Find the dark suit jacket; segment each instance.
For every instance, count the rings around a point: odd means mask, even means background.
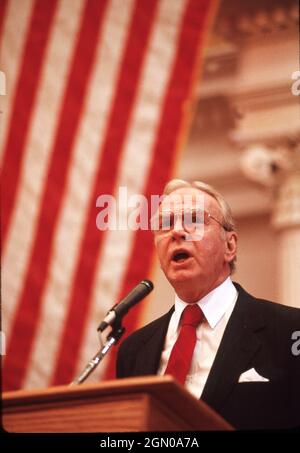
[[[227,325],[201,397],[209,405],[213,408],[235,427],[239,429],[257,429],[292,428],[300,426],[300,355],[292,354],[292,333],[300,330],[300,310],[252,297],[240,285],[235,284],[239,294],[237,302]],[[117,374],[118,378],[157,374],[168,326],[174,307],[168,313],[129,336],[120,346],[117,361]],[[238,383],[240,374],[254,367],[259,374],[269,379],[269,382],[250,382]]]

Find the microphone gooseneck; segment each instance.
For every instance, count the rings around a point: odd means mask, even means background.
[[[128,312],[130,308],[134,306],[153,290],[153,285],[151,281],[147,280],[143,280],[119,303],[112,307],[106,315],[104,319],[100,324],[97,330],[102,332],[110,325],[112,326],[112,330],[107,337],[107,342],[88,363],[82,373],[77,378],[72,381],[71,385],[80,384],[85,381],[98,365],[113,345],[117,343],[125,331],[125,328],[121,325],[121,321],[124,315]]]

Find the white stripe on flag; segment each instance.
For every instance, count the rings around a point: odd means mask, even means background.
[[[74,144],[74,152],[71,163],[66,192],[54,239],[53,251],[49,267],[50,271],[43,299],[41,317],[37,334],[34,341],[33,351],[28,366],[25,381],[25,387],[47,385],[56,360],[57,350],[60,344],[63,326],[68,310],[68,298],[70,294],[88,207],[97,169],[99,164],[101,149],[107,126],[108,114],[114,93],[119,67],[133,6],[133,0],[128,0],[123,4],[121,16],[119,6],[119,0],[112,0],[107,10],[103,29],[101,34],[94,67],[76,140]],[[47,361],[41,360],[47,347]]]
[[[129,125],[119,174],[117,186],[126,186],[129,197],[134,194],[141,194],[144,190],[144,185],[152,160],[153,145],[156,138],[157,128],[161,115],[161,107],[172,70],[173,61],[176,54],[178,33],[180,29],[180,24],[186,5],[186,1],[172,3],[172,20],[170,20],[170,0],[162,0],[159,5],[140,81],[139,89],[131,121]],[[77,369],[78,374],[86,362],[99,346],[96,330],[98,324],[108,309],[115,304],[127,266],[127,260],[130,254],[134,233],[133,231],[108,231],[102,252],[98,258],[97,269],[93,286],[92,302],[80,353]],[[106,369],[104,361],[97,371],[88,380],[96,382]],[[126,206],[122,206],[122,211],[126,217]],[[115,193],[116,199],[119,193]]]
[[[23,52],[31,14],[33,5],[33,0],[23,0],[21,3],[17,0],[10,0],[7,6],[7,11],[1,36],[2,36],[0,47],[1,63],[0,69],[5,73],[6,79],[6,95],[1,97],[1,108],[0,147],[0,161],[2,161],[4,146],[8,131],[8,127],[15,91],[16,84],[18,79],[20,65],[22,60]]]

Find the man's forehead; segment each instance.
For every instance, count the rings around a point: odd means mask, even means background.
[[[216,200],[210,195],[196,188],[189,187],[191,188],[182,188],[175,190],[165,197],[161,204],[161,210],[168,210],[190,208],[190,207],[207,208],[213,207],[218,209],[218,204]]]

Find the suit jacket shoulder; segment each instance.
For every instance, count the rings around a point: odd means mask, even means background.
[[[239,293],[237,302],[227,325],[220,345],[201,397],[205,401],[236,427],[245,429],[288,427],[295,426],[300,420],[300,415],[298,409],[300,402],[299,390],[300,372],[300,356],[293,355],[292,348],[292,333],[300,329],[300,310],[254,297],[249,294],[240,286],[235,284]],[[239,383],[239,378],[241,374],[253,368],[260,375],[267,379],[267,382],[253,382]]]
[[[243,323],[250,327],[257,328],[260,326],[268,326],[275,334],[275,331],[281,335],[281,342],[287,335],[291,339],[292,330],[300,330],[300,309],[298,308],[287,306],[267,300],[254,297],[248,293],[238,284],[234,283],[239,295],[237,303],[231,318]],[[273,343],[276,339],[273,336]]]

